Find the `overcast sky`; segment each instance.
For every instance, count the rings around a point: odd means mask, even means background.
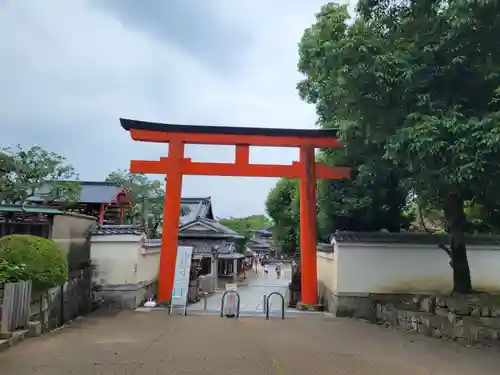
[[[102,181],[112,170],[128,168],[130,159],[156,159],[167,154],[167,145],[133,142],[119,124],[120,117],[152,121],[187,124],[301,128],[314,128],[315,109],[299,100],[295,87],[300,76],[297,70],[297,45],[305,28],[311,25],[324,0],[209,0],[0,0],[0,146],[20,144],[25,147],[37,144],[65,156],[76,167],[82,180]],[[214,214],[223,217],[264,213],[266,196],[275,183],[276,179],[188,176],[184,178],[183,196],[211,196],[214,204]],[[197,161],[233,161],[235,153],[229,146],[187,146],[187,156]],[[257,148],[251,151],[251,163],[290,163],[298,157],[298,150]]]

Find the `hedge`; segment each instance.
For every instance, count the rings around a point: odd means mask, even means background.
[[[16,273],[18,277],[26,280],[31,279],[33,283],[33,287],[38,290],[44,290],[67,281],[68,267],[66,257],[58,246],[54,241],[31,235],[15,235],[7,236],[0,238],[0,258],[5,267],[2,267],[4,272],[10,272],[2,277],[8,281],[12,278],[12,267],[17,267]]]

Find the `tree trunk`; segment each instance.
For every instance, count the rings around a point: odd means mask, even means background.
[[[470,270],[468,260],[464,235],[466,224],[466,217],[464,211],[464,203],[460,196],[452,194],[447,198],[444,211],[445,217],[448,227],[448,231],[450,238],[451,264],[453,271],[453,292],[463,294],[470,293],[472,289]]]

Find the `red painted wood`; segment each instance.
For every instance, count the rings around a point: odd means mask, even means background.
[[[316,241],[316,179],[349,179],[351,170],[346,167],[332,167],[314,161],[314,148],[337,148],[342,147],[337,138],[317,138],[305,136],[280,136],[236,134],[165,132],[146,130],[130,129],[131,138],[137,141],[169,143],[169,156],[156,161],[132,160],[130,168],[132,173],[166,174],[166,197],[164,205],[164,218],[162,230],[162,242],[159,279],[159,302],[170,302],[174,280],[178,241],[178,233],[183,175],[247,176],[258,177],[300,178],[300,213],[302,288],[302,302],[315,305],[318,299],[317,290]],[[300,147],[300,161],[287,165],[266,165],[249,163],[249,146]],[[235,145],[235,163],[217,163],[195,162],[188,158],[184,158],[184,144],[198,144]]]
[[[188,144],[200,144],[231,145],[246,144],[254,146],[275,147],[299,147],[303,145],[309,145],[318,148],[340,148],[342,145],[337,138],[320,138],[310,137],[288,136],[279,137],[262,135],[240,135],[195,133],[165,132],[146,130],[130,129],[131,138],[137,141],[165,143],[176,141]]]
[[[184,155],[184,144],[180,142],[171,142],[169,146],[169,160],[173,162],[169,165],[169,172],[166,178],[166,190],[164,204],[164,211],[162,227],[162,240],[160,262],[159,276],[158,301],[161,303],[169,303],[172,295],[175,271],[178,243],[178,231],[181,201],[182,183],[181,161]]]
[[[300,164],[302,171],[302,177],[300,180],[300,236],[301,258],[301,293],[302,303],[309,304],[317,304],[318,298],[317,275],[317,269],[316,248],[317,244],[316,237],[316,187],[314,149],[310,147],[304,146],[300,148]]]
[[[224,176],[257,177],[275,177],[300,178],[302,173],[299,161],[288,165],[247,164],[243,162],[229,163],[221,163],[193,162],[188,158],[183,158],[181,170],[184,175],[201,175]],[[168,174],[171,163],[167,158],[162,158],[158,161],[154,161],[132,160],[130,167],[131,173]],[[326,166],[321,163],[316,162],[315,174],[317,179],[345,179],[349,178],[350,168],[346,167],[336,167]]]

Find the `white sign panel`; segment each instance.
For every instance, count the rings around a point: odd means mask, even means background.
[[[187,297],[189,286],[190,272],[193,249],[193,247],[183,246],[178,247],[176,262],[175,275],[172,296],[172,306],[185,306],[187,303]]]

